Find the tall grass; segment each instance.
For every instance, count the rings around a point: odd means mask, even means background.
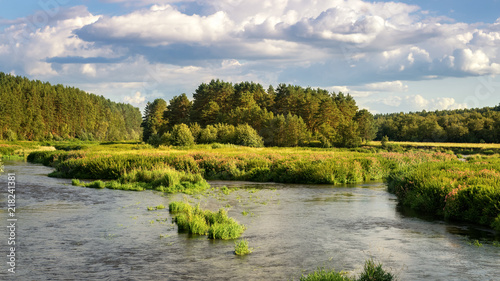
[[[480,157],[473,158],[466,162],[433,162],[418,164],[411,168],[394,170],[388,177],[389,191],[397,196],[400,203],[422,213],[429,213],[447,219],[472,222],[490,226],[500,232],[500,160],[497,156],[488,158]]]
[[[338,272],[334,270],[326,270],[323,268],[319,268],[319,269],[300,278],[300,281],[328,281],[332,280],[337,281],[391,281],[396,279],[393,274],[383,269],[382,264],[374,262],[372,259],[366,261],[362,272],[359,277],[349,277],[346,272]]]
[[[194,207],[184,202],[173,201],[169,205],[169,211],[176,215],[175,221],[178,226],[178,230],[182,232],[186,232],[199,235],[207,235],[211,239],[224,239],[222,240],[235,239],[240,237],[244,230],[244,226],[241,225],[232,218],[227,216],[227,212],[223,209],[221,209],[217,212],[213,212],[209,210],[201,210],[198,205]]]
[[[380,180],[387,176],[392,169],[429,161],[447,161],[457,158],[451,154],[436,152],[411,151],[407,152],[362,152],[343,150],[331,150],[303,148],[267,148],[257,149],[230,147],[215,150],[210,147],[196,147],[191,150],[163,149],[118,150],[102,150],[102,145],[81,151],[41,153],[30,154],[29,161],[51,165],[57,169],[51,176],[75,178],[112,179],[144,178],[155,177],[150,171],[162,167],[168,166],[177,171],[189,174],[200,174],[203,178],[211,180],[240,180],[264,182],[332,184],[356,183],[372,180]],[[166,176],[162,180],[171,181]]]
[[[139,168],[134,169],[128,172],[124,172],[118,179],[106,182],[99,180],[89,183],[83,183],[76,179],[71,180],[73,185],[95,188],[105,188],[123,190],[143,191],[141,190],[151,189],[168,193],[173,193],[182,192],[188,194],[192,194],[201,192],[210,186],[200,174],[192,174],[180,171],[178,171],[167,166],[162,167],[156,167],[150,170]]]
[[[246,255],[252,253],[252,249],[251,249],[248,247],[249,245],[248,241],[244,239],[241,240],[236,242],[235,243],[235,254],[241,256]]]

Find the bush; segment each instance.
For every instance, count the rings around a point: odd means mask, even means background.
[[[264,145],[262,137],[250,126],[247,124],[243,124],[245,125],[238,125],[235,130],[235,142],[234,144],[252,147],[263,147]]]
[[[189,146],[194,145],[194,138],[189,128],[186,124],[175,124],[173,128],[171,133],[170,140],[170,144],[176,146]]]
[[[211,125],[208,125],[208,126],[200,131],[199,142],[200,143],[204,143],[209,144],[217,141],[217,128]]]
[[[235,128],[233,125],[223,124],[220,123],[215,125],[215,127],[217,130],[217,142],[225,144],[230,144],[230,143],[234,144],[236,142],[235,139]]]
[[[381,143],[382,147],[383,147],[385,148],[389,140],[388,136],[384,136],[381,141]]]

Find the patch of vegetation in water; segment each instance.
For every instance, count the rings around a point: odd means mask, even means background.
[[[235,239],[241,236],[245,229],[243,225],[241,225],[232,218],[227,216],[227,211],[221,208],[218,212],[213,212],[209,210],[201,210],[198,204],[194,207],[188,203],[179,201],[174,201],[169,204],[169,211],[176,215],[174,220],[177,225],[180,232],[186,232],[199,235],[206,235],[211,239],[222,239],[224,240]]]
[[[77,179],[72,179],[72,184],[76,186],[81,186],[93,188],[105,188],[121,190],[139,191],[148,190],[154,190],[169,193],[175,193],[180,192],[188,194],[200,193],[210,186],[199,174],[192,174],[178,171],[169,167],[158,167],[151,170],[149,170],[138,168],[129,172],[125,172],[119,179],[106,182],[99,180],[88,183],[81,182]]]
[[[348,273],[342,271],[338,272],[334,270],[327,270],[323,268],[320,268],[317,270],[304,276],[304,275],[298,280],[303,281],[328,281],[332,280],[337,281],[391,281],[396,279],[393,274],[383,269],[382,264],[374,262],[372,259],[366,261],[363,270],[359,276],[360,277],[352,277],[348,276]]]
[[[239,241],[236,241],[235,244],[235,254],[241,256],[246,255],[252,253],[252,249],[250,247],[249,249],[249,244],[247,240],[243,239]]]
[[[159,205],[153,207],[149,207],[148,205],[147,210],[149,211],[153,211],[158,210],[165,209],[165,206],[163,204],[159,204]]]

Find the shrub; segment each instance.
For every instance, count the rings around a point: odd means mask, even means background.
[[[234,144],[253,147],[263,147],[264,145],[262,137],[250,126],[247,124],[241,125],[241,124],[236,127],[235,132],[235,142]]]
[[[211,125],[208,125],[208,126],[200,131],[199,139],[199,143],[207,143],[207,144],[211,143],[216,142],[217,138],[217,128]]]
[[[176,146],[189,146],[194,145],[194,138],[189,128],[186,124],[175,124],[173,128],[171,133],[170,140],[170,144]]]
[[[389,140],[388,136],[384,136],[381,141],[381,143],[382,147],[383,147],[385,148]]]

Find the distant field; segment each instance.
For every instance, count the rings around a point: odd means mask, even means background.
[[[450,143],[428,142],[399,142],[389,141],[388,144],[393,144],[408,147],[430,147],[453,148],[461,148],[490,149],[500,149],[500,143]],[[381,146],[381,141],[371,141],[369,144],[372,146]]]

